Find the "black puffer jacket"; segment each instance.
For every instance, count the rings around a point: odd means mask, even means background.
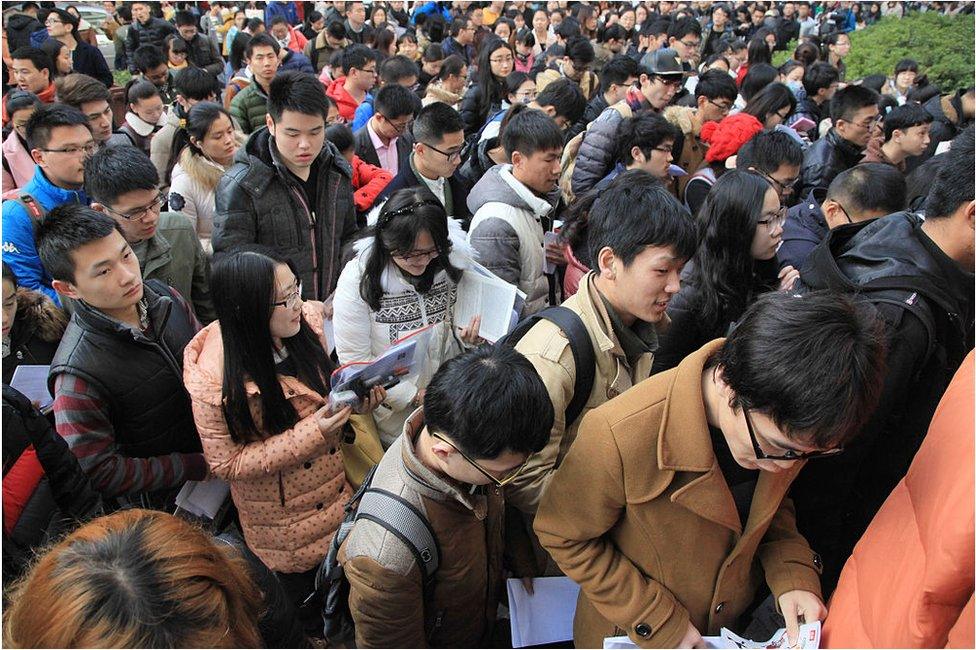
[[[27,14],[21,13],[15,13],[8,18],[5,30],[9,51],[13,52],[22,47],[30,45],[30,35],[34,32],[43,28],[43,25],[35,18]]]
[[[832,180],[841,172],[858,164],[863,154],[863,149],[842,138],[835,129],[831,128],[825,136],[814,143],[806,150],[801,171],[799,186],[797,190],[801,196],[805,196],[813,189],[818,187],[827,188]]]
[[[20,365],[50,365],[68,322],[67,314],[43,294],[21,287],[16,294],[17,308],[13,326],[10,333],[10,354],[3,359],[2,377],[4,384],[9,384],[15,370]]]
[[[205,70],[216,77],[224,70],[224,63],[218,51],[215,43],[205,36],[198,33],[188,44],[188,59],[192,64]]]
[[[617,133],[621,124],[625,118],[632,117],[638,110],[649,108],[649,104],[631,92],[627,98],[603,110],[587,129],[577,152],[576,162],[571,179],[572,192],[576,196],[580,196],[597,185],[613,168],[615,163],[617,142]]]
[[[92,488],[80,465],[62,437],[56,433],[49,420],[36,409],[24,395],[4,384],[2,409],[3,485],[3,502],[4,518],[2,556],[3,581],[6,586],[22,573],[33,557],[34,551],[40,549],[59,534],[71,528],[74,524],[98,515],[102,507],[100,497]]]
[[[291,259],[298,269],[304,298],[324,300],[334,291],[341,268],[341,247],[352,239],[356,231],[356,217],[351,180],[352,168],[330,142],[325,142],[318,158],[317,197],[306,197],[303,189],[279,160],[273,138],[265,126],[250,135],[246,144],[238,150],[233,166],[223,175],[215,191],[216,206],[212,239],[215,257],[249,244],[262,244]]]
[[[823,243],[812,252],[802,272],[800,291],[826,289],[862,296],[878,309],[889,341],[884,388],[879,406],[860,436],[840,456],[808,462],[791,488],[800,532],[823,558],[824,597],[828,596],[848,555],[887,496],[905,473],[926,432],[933,413],[952,376],[973,344],[973,274],[962,270],[923,232],[921,219],[903,211],[871,221],[847,225],[831,230]],[[871,290],[888,286],[883,295]],[[930,333],[926,321],[934,327]]]
[[[493,137],[481,141],[475,146],[465,162],[456,170],[453,176],[463,184],[465,196],[470,193],[471,189],[486,172],[497,164],[487,153],[499,145],[499,137]]]
[[[179,34],[174,24],[157,17],[151,17],[145,24],[135,21],[131,24],[127,32],[125,44],[130,71],[134,74],[138,71],[134,68],[133,52],[141,45],[154,45],[164,51],[164,40],[170,34]]]
[[[486,110],[482,105],[482,91],[478,85],[474,84],[467,91],[462,99],[460,113],[464,129],[464,134],[466,138],[478,132],[485,123],[490,115],[493,115],[501,109],[501,101],[502,91],[500,86],[498,90],[498,99],[493,100]]]

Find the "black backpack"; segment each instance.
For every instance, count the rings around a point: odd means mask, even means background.
[[[423,576],[424,603],[428,600],[440,559],[440,552],[435,534],[423,513],[402,497],[371,485],[376,465],[366,475],[361,485],[344,507],[345,515],[331,542],[328,553],[318,568],[315,579],[315,591],[305,600],[306,604],[318,599],[324,599],[322,607],[323,628],[325,639],[330,642],[339,642],[354,638],[354,625],[348,604],[349,584],[338,558],[339,550],[358,520],[365,519],[378,524],[401,540],[414,556]]]
[[[526,318],[518,323],[514,330],[500,340],[498,344],[513,347],[541,320],[547,320],[555,324],[567,336],[573,356],[576,372],[573,396],[565,411],[565,428],[568,430],[581,414],[588,400],[594,383],[596,362],[590,335],[578,314],[564,306],[553,306]]]

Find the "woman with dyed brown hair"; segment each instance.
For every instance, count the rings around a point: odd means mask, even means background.
[[[117,512],[90,522],[52,547],[11,591],[4,616],[3,641],[6,647],[129,647],[133,648],[232,647],[259,647],[264,645],[258,626],[262,596],[244,561],[232,548],[213,539],[204,531],[168,513],[134,509]]]

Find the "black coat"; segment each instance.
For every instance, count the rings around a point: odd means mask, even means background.
[[[3,359],[2,372],[3,384],[9,384],[18,365],[50,365],[66,327],[68,318],[65,313],[43,294],[20,287],[16,293],[17,305],[14,324],[10,332],[10,354]]]
[[[933,156],[936,149],[941,142],[952,140],[963,130],[973,122],[963,118],[961,98],[965,91],[960,89],[953,95],[941,96],[937,95],[925,102],[924,107],[929,114],[934,118],[930,128],[930,143],[922,157],[927,158]]]
[[[885,378],[880,404],[858,438],[838,456],[808,462],[791,488],[799,530],[824,560],[824,596],[828,596],[848,555],[894,486],[903,477],[923,439],[935,409],[956,370],[973,344],[973,274],[960,269],[923,231],[920,218],[903,211],[874,220],[842,226],[830,231],[823,243],[813,251],[801,273],[801,291],[824,289],[859,295],[879,309],[888,343]],[[881,284],[891,288],[882,295],[869,290]],[[925,323],[934,326],[931,333]]]
[[[801,197],[807,195],[814,187],[827,188],[832,180],[841,172],[857,165],[863,155],[863,149],[842,138],[835,128],[831,128],[826,135],[815,142],[806,150],[802,164],[798,192]]]
[[[174,24],[157,17],[152,17],[144,24],[134,20],[127,32],[125,43],[130,72],[134,74],[138,71],[134,67],[133,53],[139,46],[149,44],[158,47],[165,52],[164,43],[166,36],[179,33]]]
[[[37,19],[27,14],[21,13],[14,13],[7,19],[6,24],[5,33],[7,41],[7,45],[11,53],[24,46],[30,46],[30,37],[32,33],[44,27]]]
[[[356,155],[364,161],[376,167],[382,167],[371,138],[366,126],[362,126],[354,135],[354,150]],[[406,166],[409,166],[409,157],[412,150],[412,140],[408,132],[398,136],[396,144],[398,163],[398,172]]]
[[[448,216],[458,219],[466,225],[470,221],[471,213],[467,205],[467,197],[469,188],[464,181],[459,178],[457,172],[447,179],[446,188],[449,188],[451,195],[451,204]],[[384,201],[397,190],[415,187],[427,187],[414,171],[408,158],[406,165],[400,165],[398,173],[383,190],[378,197],[376,203],[377,205]]]
[[[83,73],[98,80],[108,87],[114,86],[113,76],[101,52],[98,48],[82,41],[78,41],[77,46],[72,55],[72,67],[74,72]]]
[[[569,127],[565,135],[566,142],[584,131],[591,121],[595,120],[609,105],[604,96],[604,92],[597,92],[595,96],[587,103],[584,113],[581,119]]]
[[[224,63],[215,43],[205,36],[198,33],[188,44],[188,59],[190,63],[207,71],[216,77],[224,71]]]

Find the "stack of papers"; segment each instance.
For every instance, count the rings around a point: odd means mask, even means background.
[[[32,402],[37,404],[38,409],[45,413],[49,412],[53,404],[53,398],[49,391],[47,382],[50,369],[50,365],[19,365],[15,370],[10,382],[10,386],[21,393]]]
[[[769,640],[760,642],[744,639],[724,627],[721,631],[721,636],[703,637],[707,648],[721,648],[766,649],[793,648],[815,650],[819,648],[821,631],[821,621],[816,621],[811,624],[801,624],[798,642],[794,646],[789,645],[785,627],[778,630]],[[626,636],[605,638],[603,649],[629,649],[638,647]]]
[[[545,577],[532,579],[533,594],[529,595],[521,581],[517,579],[507,580],[512,640],[513,647],[518,648],[564,642],[573,640],[573,621],[580,587],[567,577]]]
[[[458,285],[454,317],[455,326],[459,328],[466,327],[474,316],[481,316],[479,335],[484,339],[493,343],[506,335],[518,320],[518,313],[526,298],[525,294],[513,285],[503,280],[478,263],[472,261],[472,266],[464,271],[462,278]]]
[[[178,507],[196,516],[212,520],[215,518],[220,508],[229,494],[230,488],[229,484],[220,479],[212,478],[205,481],[189,481],[184,484],[177,496],[175,502]]]

